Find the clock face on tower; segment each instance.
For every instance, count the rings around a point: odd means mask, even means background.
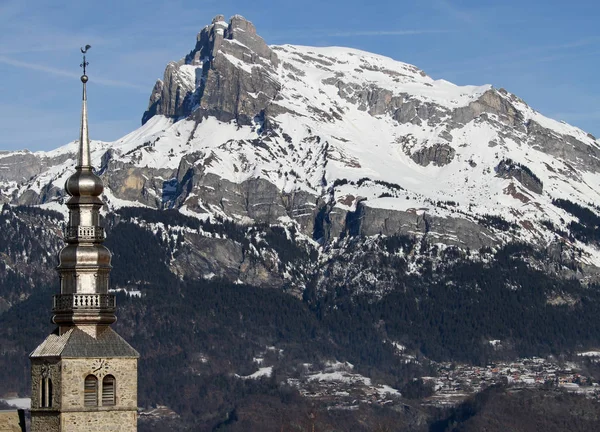
[[[92,366],[92,373],[93,373],[100,378],[101,378],[107,374],[108,374],[109,368],[109,364],[107,360],[103,359],[97,359],[93,361]]]

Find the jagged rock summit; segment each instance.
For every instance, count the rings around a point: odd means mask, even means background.
[[[148,109],[144,114],[142,123],[146,123],[153,115],[161,115],[175,119],[185,117],[195,113],[196,117],[211,115],[224,122],[235,119],[239,124],[250,124],[254,116],[272,100],[280,89],[280,85],[274,77],[278,62],[278,57],[257,34],[254,25],[239,15],[233,16],[227,24],[223,15],[219,15],[198,34],[195,48],[180,61],[169,63],[165,71],[164,80],[158,80],[151,95]],[[222,92],[227,87],[230,91]]]
[[[598,209],[589,204],[600,200],[600,143],[591,135],[575,127],[542,116],[514,94],[489,86],[457,86],[444,80],[434,80],[417,67],[363,51],[338,47],[268,46],[248,20],[236,15],[227,22],[219,15],[197,35],[195,46],[183,59],[168,64],[163,78],[155,84],[141,128],[112,143],[94,142],[92,156],[106,184],[105,198],[111,208],[139,205],[160,209],[171,208],[202,218],[220,216],[244,224],[295,224],[304,237],[321,242],[324,251],[342,237],[408,234],[441,246],[477,250],[517,240],[554,251],[559,268],[568,263],[569,274],[585,277],[597,273],[600,259],[598,244],[568,233],[578,217],[556,204],[557,199],[569,200],[596,215]],[[4,202],[52,206],[60,195],[76,147],[74,143],[50,152],[0,154],[0,195]]]

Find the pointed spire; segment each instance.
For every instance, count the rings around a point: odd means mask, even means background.
[[[81,77],[81,81],[83,85],[82,104],[82,112],[80,134],[78,163],[77,168],[91,170],[90,145],[89,140],[88,129],[87,106],[87,96],[86,85],[88,81],[88,77],[86,74],[86,68],[89,64],[86,60],[86,55],[85,55],[91,46],[87,44],[85,48],[81,48],[81,52],[83,53],[83,63],[80,65],[83,69],[83,74]]]
[[[60,263],[57,269],[60,275],[61,285],[61,293],[54,297],[53,321],[60,326],[61,334],[74,325],[99,326],[115,323],[115,296],[109,293],[109,275],[111,267],[111,253],[104,245],[104,231],[101,225],[100,209],[103,205],[101,198],[103,187],[102,180],[94,172],[91,162],[88,129],[86,84],[88,80],[86,73],[87,60],[84,55],[91,46],[87,45],[81,49],[83,55],[83,74],[81,78],[83,90],[79,153],[75,173],[68,178],[64,187],[70,197],[66,204],[69,210],[69,218],[65,233],[65,246],[59,254]]]

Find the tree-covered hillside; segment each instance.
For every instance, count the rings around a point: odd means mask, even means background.
[[[173,263],[197,231],[218,233],[219,240],[228,239],[248,251],[271,251],[291,265],[317,261],[306,244],[293,242],[284,228],[270,227],[260,237],[250,228],[228,223],[209,223],[151,210],[124,211],[107,218],[108,232],[107,246],[113,251],[112,287],[137,288],[142,297],[117,293],[119,319],[115,329],[140,351],[140,406],[147,408],[165,404],[180,417],[168,421],[183,425],[195,424],[203,429],[242,430],[240,424],[256,425],[261,414],[267,412],[300,424],[304,419],[292,407],[319,411],[287,384],[290,378],[300,378],[305,364],[319,365],[334,360],[351,362],[357,371],[377,382],[403,390],[417,376],[435,374],[427,360],[468,362],[483,364],[492,359],[567,353],[600,345],[600,292],[597,285],[553,277],[531,264],[545,261],[544,252],[522,245],[510,245],[495,252],[486,249],[470,256],[455,248],[433,253],[433,247],[410,237],[381,237],[374,243],[356,238],[354,257],[343,254],[315,265],[300,298],[280,289],[233,283],[225,278],[193,279],[172,273]],[[29,390],[28,354],[51,330],[51,295],[57,291],[58,280],[23,290],[24,297],[0,315],[0,365],[0,394],[16,391],[25,396]],[[387,288],[376,296],[371,289],[359,291],[352,277],[341,278],[336,266],[377,267]],[[399,417],[393,410],[369,408],[365,414],[374,424]],[[400,257],[400,251],[421,250],[420,272],[409,273],[407,257]],[[251,380],[240,378],[256,372],[258,358],[273,370],[270,378]],[[400,343],[416,355],[419,363],[407,362],[397,352],[393,343]],[[0,293],[11,293],[16,288],[5,278]],[[419,423],[419,414],[404,414],[401,421]],[[322,424],[335,424],[335,414],[326,414]],[[159,429],[162,423],[146,417],[147,424]],[[4,217],[22,217],[17,209]],[[32,233],[22,228],[20,239],[24,239]],[[502,341],[501,348],[490,344],[491,339]],[[155,230],[160,222],[168,236]]]

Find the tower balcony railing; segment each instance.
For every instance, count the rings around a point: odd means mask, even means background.
[[[77,239],[87,241],[103,241],[105,237],[104,236],[104,231],[103,227],[97,226],[67,226],[65,229],[65,236],[67,240],[75,240]]]
[[[116,310],[116,299],[114,295],[110,294],[60,294],[53,297],[53,311],[86,310]]]

